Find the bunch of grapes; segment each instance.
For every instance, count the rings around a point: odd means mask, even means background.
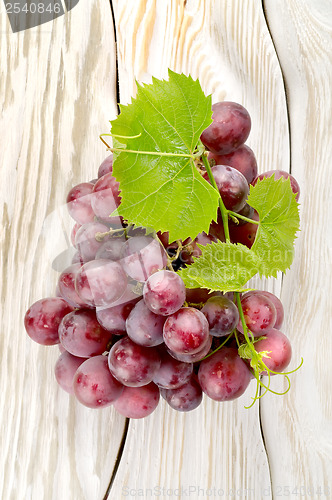
[[[61,353],[55,367],[55,377],[60,386],[88,408],[101,408],[112,404],[120,414],[132,418],[141,418],[150,414],[157,406],[161,395],[174,410],[187,411],[195,409],[201,402],[203,392],[215,401],[230,401],[242,395],[252,379],[262,374],[272,375],[284,371],[291,359],[291,343],[280,330],[283,320],[283,307],[279,299],[271,293],[256,290],[244,293],[237,305],[232,293],[210,292],[205,289],[187,289],[177,270],[190,264],[202,253],[197,244],[205,245],[218,240],[225,241],[224,228],[220,213],[216,222],[212,222],[209,233],[201,233],[193,240],[169,242],[168,233],[152,233],[124,222],[121,217],[113,214],[121,203],[118,183],[112,174],[113,158],[111,154],[99,167],[98,179],[74,186],[67,196],[68,211],[75,222],[71,236],[76,251],[71,264],[59,275],[56,296],[39,300],[28,309],[25,316],[25,328],[32,339],[43,345],[59,345]],[[229,215],[231,241],[251,246],[255,237],[257,215],[246,202],[250,184],[257,182],[257,165],[253,151],[244,144],[250,131],[250,116],[241,105],[230,102],[213,104],[213,123],[202,133],[201,140],[207,149],[214,181],[209,176],[203,164],[196,165],[207,182],[215,182]],[[293,191],[299,195],[299,188],[294,178],[285,172],[275,171],[280,176],[290,177]],[[248,352],[246,339],[249,334],[255,352]]]

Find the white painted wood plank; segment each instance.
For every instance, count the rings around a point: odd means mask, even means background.
[[[303,1],[278,1],[265,2],[267,17],[285,77],[290,117],[291,143],[291,171],[301,184],[301,230],[294,264],[283,280],[282,299],[286,307],[286,326],[296,355],[292,365],[294,369],[301,355],[304,359],[304,364],[300,371],[292,376],[292,388],[288,395],[280,399],[272,396],[262,402],[263,427],[270,460],[274,494],[284,494],[290,488],[289,498],[298,498],[299,490],[304,498],[325,498],[332,494],[332,475],[331,362],[332,351],[331,330],[331,251],[332,245],[330,221],[331,207],[331,170],[332,148],[330,137],[332,132],[331,107],[331,90],[332,80],[331,61],[332,39],[332,12],[330,2]]]
[[[213,101],[225,99],[239,101],[247,107],[252,117],[253,128],[248,142],[256,153],[260,171],[276,168],[289,169],[289,143],[286,104],[281,72],[260,5],[253,1],[182,1],[134,0],[126,2],[114,2],[116,19],[121,102],[127,103],[135,92],[135,80],[150,82],[152,75],[161,78],[167,76],[167,68],[191,74],[195,78],[199,78],[205,91],[213,94]],[[225,495],[237,490],[249,498],[271,498],[268,464],[260,432],[259,405],[248,411],[244,409],[255,389],[252,384],[246,394],[234,403],[219,404],[205,398],[203,406],[186,415],[169,410],[163,400],[154,414],[142,421],[131,421],[123,456],[109,499],[149,497],[154,487],[169,489],[175,497],[178,488],[192,488],[192,498],[198,498],[198,487],[206,492],[210,489],[223,490]],[[278,290],[281,280],[260,282],[261,287]]]
[[[326,498],[326,493],[332,494],[332,476],[331,359],[332,355],[331,322],[331,284],[332,240],[330,219],[332,211],[331,182],[332,136],[331,103],[332,71],[331,66],[332,40],[332,10],[330,1],[266,0],[265,5],[267,17],[286,82],[290,119],[291,141],[291,171],[301,184],[301,233],[297,242],[297,250],[294,264],[283,280],[282,299],[285,305],[286,321],[285,328],[291,339],[294,352],[293,369],[302,355],[304,359],[304,365],[298,373],[291,376],[292,388],[287,396],[281,398],[270,396],[262,401],[263,428],[270,461],[274,495],[286,495],[288,487],[291,493],[288,498],[298,498],[299,493],[305,498]]]
[[[51,269],[52,259],[67,246],[64,232],[69,234],[73,224],[65,215],[63,224],[60,207],[64,204],[67,192],[74,184],[96,177],[97,169],[107,152],[97,136],[108,129],[108,120],[116,117],[115,49],[111,11],[108,2],[82,1],[69,13],[53,22],[13,35],[5,13],[1,13],[0,72],[1,117],[0,123],[1,213],[1,333],[0,337],[2,390],[0,396],[1,429],[0,492],[1,499],[70,499],[77,500],[103,498],[113,468],[125,420],[110,409],[98,412],[83,407],[58,388],[53,373],[53,366],[59,354],[57,347],[43,348],[32,342],[26,335],[23,324],[24,313],[31,303],[45,296],[54,295],[57,273]]]

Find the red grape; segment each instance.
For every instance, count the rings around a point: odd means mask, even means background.
[[[112,173],[113,169],[113,154],[108,155],[105,159],[100,165],[98,169],[98,178],[102,177],[108,173]]]
[[[72,229],[71,234],[71,241],[73,246],[76,247],[76,242],[75,240],[77,232],[80,228],[83,225],[77,222],[76,222]]]
[[[232,400],[242,395],[246,389],[252,377],[250,372],[244,361],[239,357],[236,349],[227,347],[223,347],[218,351],[208,358],[202,361],[199,368],[198,375],[199,382],[203,391],[212,399],[218,401],[227,401]]]
[[[124,269],[130,277],[138,281],[144,282],[155,272],[165,267],[167,263],[167,255],[165,250],[161,244],[156,240],[147,236],[134,236],[126,241],[123,250],[123,258],[121,262]]]
[[[106,351],[107,346],[112,337],[112,334],[103,328],[98,322],[94,311],[86,310],[81,309],[67,314],[62,320],[59,327],[59,337],[62,344],[66,350],[75,356],[82,357],[89,357],[101,354]]]
[[[153,313],[165,316],[172,314],[178,310],[184,303],[186,294],[184,283],[180,276],[173,272],[168,270],[162,270],[149,277],[144,286],[143,291],[143,295],[145,304]]]
[[[71,354],[64,350],[64,351],[59,357],[55,365],[55,376],[57,381],[61,388],[70,394],[74,394],[73,383],[74,376],[78,368],[87,358],[77,357]]]
[[[192,377],[190,380],[183,385],[177,388],[173,389],[160,389],[160,394],[173,409],[184,412],[190,411],[196,409],[200,404],[202,400],[202,390],[200,386],[196,380]]]
[[[158,387],[152,382],[147,385],[140,387],[125,387],[120,397],[114,402],[114,408],[122,415],[128,418],[138,419],[139,418],[143,418],[151,414],[156,408],[159,402],[160,394]]]
[[[241,303],[243,311],[245,322],[248,328],[253,335],[254,336],[261,336],[275,325],[277,315],[275,307],[270,299],[260,294],[251,294],[253,295],[248,295],[241,299]],[[240,321],[237,328],[243,333],[242,325]]]
[[[60,293],[62,297],[70,303],[74,307],[93,307],[84,300],[78,295],[75,286],[75,282],[76,276],[78,272],[82,267],[80,263],[75,263],[65,269],[60,275],[58,281],[58,288]]]
[[[85,224],[93,221],[95,216],[94,212],[91,206],[92,193],[94,186],[92,183],[82,183],[73,187],[69,192],[67,198],[67,205],[69,213],[74,220],[80,224]]]
[[[223,165],[215,165],[211,170],[220,194],[226,209],[237,212],[241,210],[245,206],[249,191],[249,187],[246,178],[237,170],[231,167]],[[203,176],[208,182],[210,182],[206,171]]]
[[[217,165],[226,165],[230,166],[234,168],[243,174],[249,184],[252,183],[257,176],[257,164],[255,156],[252,150],[248,146],[243,144],[238,148],[234,151],[228,154],[224,155],[220,155],[209,152],[208,159],[214,159]]]
[[[121,259],[122,254],[124,245],[126,240],[123,236],[117,237],[112,236],[108,241],[103,242],[103,243],[98,250],[95,257],[97,259],[108,259],[113,261],[117,261]]]
[[[90,408],[99,408],[108,406],[115,402],[121,395],[124,389],[123,385],[116,380],[109,371],[108,366],[107,357],[100,355],[86,360],[80,366],[76,372],[73,382],[74,393],[78,400],[84,405]]]
[[[224,336],[230,334],[237,326],[239,319],[239,313],[237,308],[234,303],[227,298],[222,296],[218,297],[210,297],[201,310],[207,319],[209,324],[210,334],[211,335],[218,337]]]
[[[282,372],[289,365],[291,358],[292,354],[291,345],[289,340],[283,333],[278,330],[273,328],[263,335],[267,338],[258,341],[254,344],[256,352],[270,351],[267,355],[262,358],[263,361],[269,369],[278,372]],[[266,376],[266,370],[261,374]]]
[[[255,291],[250,291],[246,293],[242,296],[242,300],[243,299],[247,296],[255,294],[262,295],[270,299],[274,306],[275,306],[277,315],[275,324],[272,326],[276,329],[279,330],[282,325],[284,317],[284,311],[283,306],[279,298],[271,292],[259,290],[253,290]]]
[[[114,377],[126,386],[135,387],[146,385],[151,382],[153,378],[160,366],[160,357],[158,351],[152,347],[146,347],[135,344],[129,337],[124,337],[114,344],[109,353],[108,361],[110,370]]]
[[[193,370],[193,363],[183,362],[177,360],[173,357],[165,350],[160,353],[161,359],[161,363],[160,367],[154,377],[152,381],[161,388],[168,389],[174,389],[179,387],[186,383],[190,378],[192,374]]]
[[[258,228],[258,224],[252,223],[245,223],[243,226],[242,224],[236,225],[230,225],[229,230],[230,236],[232,243],[240,243],[250,248],[251,248],[254,242]],[[258,213],[257,214],[256,210],[251,218],[254,220],[259,221]]]
[[[164,341],[168,348],[176,354],[194,354],[200,351],[205,345],[209,337],[209,325],[204,315],[197,309],[190,307],[184,307],[168,317],[164,325]]]
[[[246,140],[249,134],[251,127],[251,120],[247,110],[241,105],[237,103],[228,101],[215,103],[212,107],[212,123],[201,135],[201,141],[211,152],[222,155],[229,154],[243,144]]]
[[[218,296],[222,295],[222,292],[215,292],[209,293],[211,292],[207,289],[201,288],[191,288],[193,289],[186,288],[186,301],[191,304],[198,304],[205,303],[210,297],[214,296]]]
[[[106,259],[98,259],[86,263],[78,271],[76,275],[75,285],[78,295],[89,305],[102,307],[110,305],[120,298],[126,290],[127,284],[127,278],[120,264]]]
[[[110,214],[117,209],[121,202],[119,190],[119,184],[113,176],[111,172],[98,179],[93,189],[93,197],[91,201],[91,205],[96,216],[105,222],[121,224],[120,217],[116,216],[110,217]]]
[[[97,319],[103,328],[109,331],[114,335],[126,335],[126,321],[129,315],[135,304],[135,301],[130,301],[119,305],[113,306],[106,308],[97,308],[96,313]]]
[[[176,353],[174,352],[170,349],[168,349],[168,353],[177,360],[186,363],[194,363],[199,361],[206,356],[209,352],[211,348],[213,337],[209,335],[207,340],[201,349],[197,352],[193,354],[181,353]]]
[[[254,180],[252,184],[255,185],[259,179],[261,180],[266,177],[271,177],[273,174],[276,181],[282,177],[286,179],[290,178],[290,182],[291,188],[294,194],[296,194],[296,201],[298,201],[300,194],[300,188],[298,183],[294,177],[292,175],[285,171],[279,170],[270,170],[272,171],[268,171],[261,174]]]
[[[142,300],[137,303],[128,316],[126,323],[126,328],[128,336],[136,343],[148,347],[155,346],[163,343],[163,328],[166,318],[162,316],[153,313],[146,305],[143,300]]]
[[[96,238],[96,233],[105,233],[109,231],[109,228],[105,225],[99,222],[93,222],[91,223],[82,225],[82,226],[77,232],[75,240],[75,245],[78,250],[81,257],[84,262],[90,261],[94,259],[98,250],[100,249],[104,242],[109,239],[109,235],[106,235],[100,242]]]
[[[73,308],[67,301],[62,298],[56,297],[40,299],[29,307],[25,315],[24,322],[25,328],[31,339],[42,345],[52,345],[60,343],[58,331],[60,323],[65,316],[73,310]]]
[[[204,232],[198,234],[196,238],[192,241],[189,240],[185,247],[181,252],[180,257],[182,261],[186,264],[190,264],[194,262],[194,258],[196,258],[202,255],[202,251],[198,245],[206,246],[207,245],[217,241],[217,238],[212,234],[208,234],[208,235]]]

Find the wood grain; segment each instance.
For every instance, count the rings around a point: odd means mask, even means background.
[[[332,133],[331,100],[332,73],[331,66],[332,36],[332,13],[331,4],[327,2],[266,0],[265,5],[267,17],[285,79],[290,120],[291,154],[291,171],[301,184],[301,231],[297,244],[294,264],[283,280],[281,297],[285,306],[286,321],[285,328],[292,342],[294,357],[291,368],[295,368],[302,355],[305,363],[300,371],[292,376],[292,389],[286,396],[281,398],[270,396],[262,401],[262,421],[271,468],[273,490],[275,495],[286,488],[290,488],[290,498],[297,498],[296,489],[301,488],[305,498],[325,498],[332,493],[332,471],[331,370],[332,342],[330,332],[332,279],[331,275],[332,249],[330,218],[331,212],[331,172],[332,144],[330,138]]]
[[[5,13],[1,14],[0,76],[1,114],[0,129],[2,146],[0,150],[1,185],[1,335],[0,339],[2,388],[0,396],[1,428],[0,495],[2,499],[101,499],[107,487],[122,435],[124,419],[111,410],[95,412],[80,405],[58,388],[54,378],[53,367],[59,354],[58,347],[44,348],[32,342],[26,335],[23,324],[24,313],[30,304],[40,298],[54,294],[58,273],[51,268],[52,260],[63,250],[68,248],[68,240],[72,225],[63,206],[68,191],[75,184],[95,177],[99,164],[107,154],[97,135],[108,130],[108,120],[116,116],[115,48],[111,11],[108,2],[82,2],[69,13],[53,22],[13,35]]]
[[[265,0],[263,6],[254,0],[113,0],[121,103],[127,103],[136,92],[135,80],[150,82],[152,76],[166,78],[168,68],[198,77],[206,93],[212,93],[213,101],[225,99],[241,102],[251,113],[253,127],[248,142],[256,154],[260,172],[275,168],[292,171],[301,184],[302,233],[297,241],[296,257],[291,271],[277,280],[253,280],[253,285],[281,294],[286,314],[284,332],[290,336],[294,352],[293,368],[303,354],[304,365],[299,373],[292,375],[292,389],[286,397],[266,396],[249,411],[244,409],[254,392],[253,383],[240,399],[232,403],[219,404],[207,399],[193,413],[183,414],[173,411],[162,401],[156,411],[145,420],[131,421],[121,460],[108,499],[129,498],[172,498],[231,497],[257,500],[283,497],[324,498],[331,483],[332,446],[330,368],[332,349],[328,326],[331,315],[331,231],[327,211],[331,211],[331,81],[332,17],[330,0]],[[59,349],[38,347],[25,334],[22,318],[29,304],[42,297],[54,294],[58,263],[62,268],[65,258],[58,255],[67,249],[72,224],[63,205],[67,191],[76,183],[95,177],[98,166],[106,153],[97,136],[109,129],[108,121],[116,116],[116,58],[112,16],[109,2],[81,1],[72,11],[50,23],[13,35],[7,17],[1,13],[0,76],[1,113],[0,118],[1,223],[0,227],[1,313],[0,473],[0,495],[2,499],[102,500],[111,476],[125,424],[124,419],[110,408],[98,412],[84,408],[57,387],[52,371]],[[283,388],[283,380],[273,379],[273,388]]]

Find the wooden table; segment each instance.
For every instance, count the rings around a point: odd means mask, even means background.
[[[108,1],[82,0],[69,12],[48,24],[13,34],[2,4],[1,8],[0,81],[1,109],[0,133],[1,203],[1,390],[0,495],[3,500],[91,500],[131,498],[246,498],[257,500],[282,497],[322,499],[332,495],[331,270],[331,209],[332,127],[331,98],[332,8],[330,0],[132,0],[111,2],[114,18]],[[277,280],[252,281],[254,285],[278,293],[284,303],[286,318],[283,331],[292,339],[294,369],[303,355],[305,365],[291,377],[293,387],[285,397],[267,395],[250,410],[243,409],[255,391],[253,385],[238,401],[221,404],[207,400],[193,413],[183,414],[171,410],[163,401],[149,418],[128,422],[111,408],[95,411],[82,406],[56,386],[53,370],[59,348],[44,348],[32,342],[24,332],[23,315],[31,302],[54,294],[58,274],[50,265],[71,228],[63,206],[67,192],[75,184],[96,177],[97,168],[107,153],[97,135],[109,130],[109,121],[117,115],[117,100],[127,104],[135,93],[135,80],[149,82],[152,76],[166,77],[168,68],[198,77],[205,92],[213,94],[213,101],[226,99],[241,102],[250,111],[253,126],[248,142],[256,154],[260,172],[275,169],[290,170],[301,185],[301,232],[296,244],[296,255],[291,270]],[[275,389],[285,388],[282,376],[273,380]]]

